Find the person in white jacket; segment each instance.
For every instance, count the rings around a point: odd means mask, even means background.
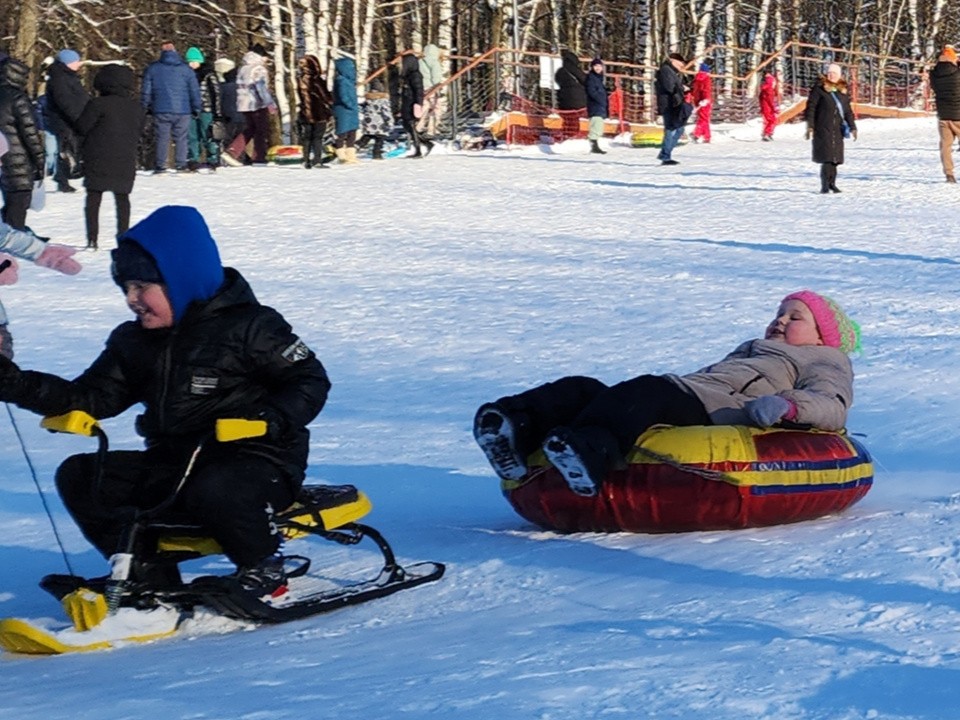
[[[82,266],[72,257],[76,251],[74,248],[43,242],[31,232],[14,229],[5,223],[0,222],[0,285],[12,285],[19,279],[17,257],[32,261],[38,265],[72,275],[78,273]],[[1,302],[0,304],[0,354],[12,359],[13,355],[13,341],[8,328],[8,318]],[[0,158],[9,148],[6,138],[0,132]]]

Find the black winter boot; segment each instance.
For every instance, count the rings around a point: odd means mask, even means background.
[[[383,150],[384,138],[381,136],[377,136],[374,140],[372,151],[372,159],[377,160],[383,160]]]
[[[519,480],[527,474],[526,458],[518,449],[518,433],[523,432],[523,422],[514,418],[496,404],[490,403],[480,407],[475,415],[473,432],[476,442],[487,457],[488,461],[499,477],[510,480]]]
[[[591,151],[590,149],[591,154],[606,154],[606,152],[599,147],[598,140],[591,140]]]

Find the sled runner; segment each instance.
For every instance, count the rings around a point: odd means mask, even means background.
[[[292,506],[274,516],[274,522],[285,540],[316,538],[351,547],[368,538],[378,549],[383,563],[378,573],[365,580],[336,582],[310,575],[311,558],[287,554],[284,568],[289,584],[273,595],[261,597],[243,588],[233,575],[208,575],[184,581],[179,568],[182,562],[221,553],[220,545],[198,526],[179,523],[166,512],[189,477],[189,466],[173,495],[158,506],[142,513],[129,529],[120,551],[111,558],[111,576],[91,580],[73,575],[47,575],[40,586],[61,600],[73,627],[54,631],[36,622],[20,619],[0,620],[0,647],[10,652],[46,654],[99,650],[176,635],[186,620],[206,612],[256,624],[281,623],[368,601],[442,578],[445,565],[428,561],[401,567],[385,538],[371,526],[356,522],[372,510],[368,497],[353,486],[305,486]],[[42,426],[54,431],[99,437],[101,458],[106,451],[106,437],[95,420],[85,413],[74,412],[42,421]],[[223,443],[263,434],[262,421],[219,420],[215,439]]]

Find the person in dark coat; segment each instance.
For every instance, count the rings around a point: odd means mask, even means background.
[[[235,565],[237,584],[260,597],[284,585],[283,558],[275,555],[280,541],[272,525],[272,514],[291,506],[303,483],[309,450],[308,425],[323,408],[331,384],[321,362],[276,310],[260,304],[240,272],[222,266],[217,246],[201,214],[193,207],[165,206],[130,228],[119,240],[111,270],[136,318],[113,329],[101,354],[79,377],[71,381],[48,373],[22,370],[10,360],[0,359],[0,400],[46,416],[80,409],[99,419],[114,417],[138,404],[144,405],[135,427],[146,443],[146,450],[107,452],[99,479],[96,454],[74,455],[57,468],[56,485],[64,503],[86,537],[106,558],[115,552],[136,508],[151,508],[171,495],[190,462],[192,467],[171,511],[188,522],[204,526]],[[265,434],[224,444],[212,440],[217,419],[258,419]]]
[[[143,75],[141,91],[141,102],[146,111],[152,114],[156,141],[155,174],[165,173],[171,138],[175,149],[175,167],[177,171],[187,171],[189,125],[193,116],[198,115],[202,109],[199,85],[195,74],[175,50],[172,42],[162,44],[160,58],[147,67]]]
[[[339,161],[346,164],[357,164],[356,142],[359,125],[359,105],[356,87],[356,64],[351,56],[341,56],[334,61],[335,74],[333,84],[333,96],[332,112],[334,120],[336,138],[334,143]]]
[[[602,59],[598,57],[591,62],[591,70],[586,76],[584,87],[587,100],[587,114],[589,118],[589,124],[588,139],[591,145],[591,153],[600,154],[606,154],[599,146],[599,140],[604,134],[604,122],[609,113],[608,97],[604,83],[604,67]]]
[[[47,113],[50,123],[49,129],[58,139],[58,160],[53,178],[60,192],[74,192],[75,188],[69,185],[69,180],[79,162],[79,146],[76,128],[76,123],[91,97],[84,88],[77,72],[81,64],[80,54],[71,49],[64,49],[59,52],[54,63],[50,67],[47,74],[46,95]]]
[[[557,107],[561,110],[581,110],[587,106],[587,97],[585,89],[586,76],[580,66],[580,62],[576,54],[568,49],[562,49],[561,54],[561,66],[555,73],[555,81],[558,87],[557,96]]]
[[[555,72],[554,79],[557,86],[557,106],[561,116],[563,125],[563,133],[565,138],[572,138],[580,135],[580,119],[583,115],[587,104],[587,99],[585,88],[586,75],[580,67],[580,62],[576,54],[568,49],[562,49],[561,54],[561,67]]]
[[[117,64],[109,64],[100,69],[94,80],[94,88],[100,95],[89,103],[77,122],[77,127],[82,136],[81,153],[85,169],[84,185],[87,191],[85,212],[87,240],[87,248],[98,248],[99,214],[103,192],[113,192],[116,205],[117,237],[121,236],[129,227],[131,209],[129,196],[132,191],[136,174],[138,144],[145,124],[145,111],[135,97],[136,83],[134,73],[129,67]]]
[[[672,152],[682,135],[687,121],[692,113],[692,105],[685,100],[686,92],[681,74],[686,62],[680,53],[671,53],[656,72],[655,86],[658,114],[662,117],[664,132],[660,152],[658,157],[662,165],[675,165],[679,162],[672,159]]]
[[[956,183],[952,153],[954,142],[960,135],[960,71],[957,54],[952,46],[946,46],[939,57],[938,62],[929,75],[930,85],[935,95],[940,143],[939,148],[942,167],[947,183]]]
[[[406,54],[401,58],[400,71],[401,98],[400,103],[400,114],[403,127],[415,152],[405,157],[420,158],[428,155],[433,148],[434,143],[426,138],[421,137],[416,129],[417,122],[422,115],[424,94],[423,81],[417,57],[411,54]],[[426,151],[420,150],[422,145]]]
[[[812,148],[812,161],[821,164],[821,193],[840,192],[836,184],[838,166],[844,162],[844,140],[848,135],[857,140],[857,127],[847,91],[847,84],[842,78],[841,67],[836,64],[830,64],[825,74],[811,90],[808,97],[805,117],[807,125],[806,138],[813,139]]]
[[[11,58],[0,65],[0,132],[6,137],[10,149],[3,155],[0,182],[4,203],[2,214],[3,221],[17,230],[26,229],[26,217],[31,202],[34,183],[43,179],[45,160],[44,142],[38,126],[33,105],[26,91],[29,75],[29,67],[19,59]]]
[[[324,168],[324,137],[327,125],[332,115],[331,108],[333,101],[321,71],[319,60],[315,56],[307,54],[298,61],[297,89],[299,102],[298,115],[304,167],[308,169],[313,167]]]
[[[220,116],[215,118],[214,131],[219,143],[221,161],[227,164],[237,165],[242,164],[231,156],[225,150],[225,145],[243,130],[246,120],[237,107],[237,78],[238,70],[235,63],[228,58],[218,58],[214,63],[214,68],[218,76],[220,91]]]

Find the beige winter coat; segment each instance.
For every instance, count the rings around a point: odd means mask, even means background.
[[[748,401],[764,395],[779,395],[793,402],[798,409],[794,422],[836,432],[844,428],[848,409],[853,403],[853,370],[849,357],[838,349],[824,346],[794,346],[781,342],[757,339],[743,343],[720,362],[684,376],[668,375],[669,379],[697,397],[703,404],[713,423],[720,425],[751,424],[743,408]]]

